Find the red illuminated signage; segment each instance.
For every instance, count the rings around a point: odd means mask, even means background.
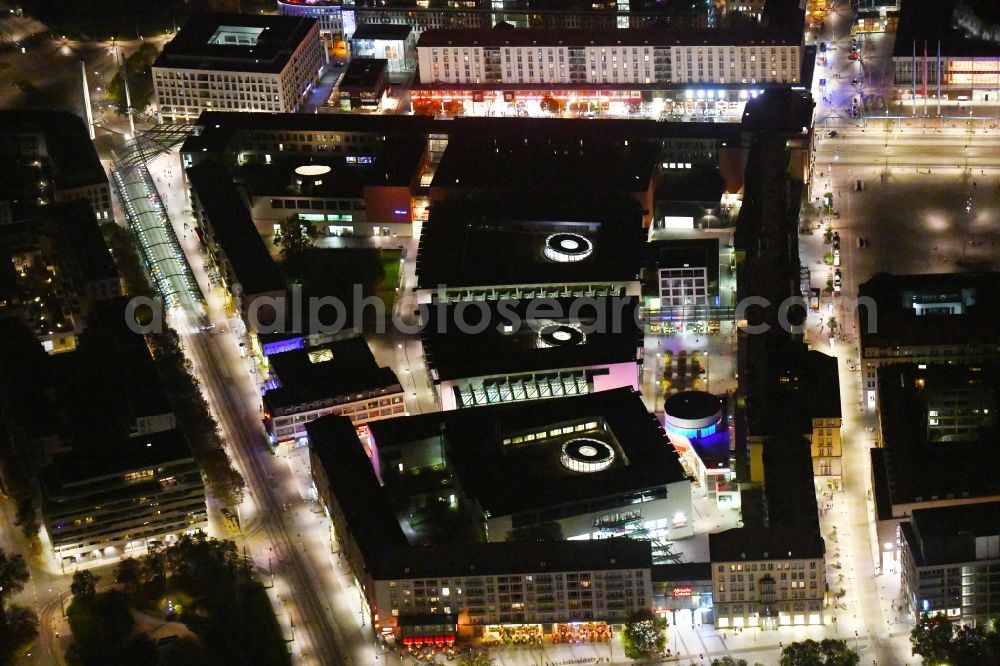
[[[677,598],[684,597],[688,597],[692,596],[692,587],[675,587],[673,590],[673,597]]]

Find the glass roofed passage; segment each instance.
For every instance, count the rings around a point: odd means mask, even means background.
[[[585,373],[581,370],[488,379],[484,381],[467,384],[458,391],[459,407],[467,407],[559,397],[582,395],[592,392]]]
[[[207,321],[204,299],[171,224],[160,196],[147,169],[142,146],[130,140],[113,153],[114,163],[113,181],[141,255],[157,290],[168,309],[179,305],[193,318],[202,323]]]

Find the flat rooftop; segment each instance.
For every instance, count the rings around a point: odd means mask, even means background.
[[[72,493],[71,485],[104,476],[137,470],[159,464],[194,460],[191,450],[182,432],[178,428],[129,438],[116,438],[103,441],[99,446],[84,446],[77,442],[69,450],[55,454],[53,463],[43,470],[44,482],[48,496],[56,496],[63,492]]]
[[[25,132],[39,132],[44,136],[48,162],[55,182],[60,188],[70,188],[88,185],[108,185],[107,176],[88,133],[86,124],[80,117],[72,113],[42,109],[24,109],[20,110],[0,110],[0,153],[3,153],[3,135]],[[5,161],[11,159],[5,155]]]
[[[873,313],[861,303],[858,308],[863,357],[867,348],[888,348],[918,346],[941,346],[971,344],[997,345],[1000,340],[1000,318],[995,317],[1000,304],[1000,272],[971,272],[910,275],[877,274],[859,287],[859,296],[873,298],[877,307],[876,321],[872,322]],[[874,323],[874,332],[867,332]]]
[[[364,23],[357,25],[352,35],[351,40],[374,40],[401,41],[407,39],[413,31],[411,26],[407,24],[385,23]]]
[[[399,381],[390,367],[379,367],[364,337],[358,336],[339,340],[318,346],[297,349],[270,355],[268,359],[272,372],[281,387],[269,389],[264,395],[264,406],[273,414],[282,409],[305,403],[380,389],[400,391]]]
[[[285,289],[285,281],[259,234],[242,197],[238,191],[232,177],[223,165],[213,160],[207,160],[187,169],[189,181],[207,217],[216,241],[222,248],[246,295],[281,291]]]
[[[563,196],[577,197],[582,193],[643,193],[650,189],[652,180],[657,171],[662,148],[659,141],[636,139],[621,139],[602,132],[602,127],[591,127],[585,137],[557,131],[584,128],[556,124],[548,125],[557,132],[534,133],[542,126],[525,126],[521,136],[504,134],[463,134],[460,140],[450,140],[435,174],[431,186],[432,190],[531,193],[556,198]]]
[[[940,393],[958,410],[958,392],[967,391],[982,396],[992,393],[1000,381],[1000,366],[992,363],[978,366],[935,365],[891,364],[879,368],[879,419],[882,436],[888,497],[893,505],[938,499],[982,497],[1000,493],[1000,463],[995,454],[1000,438],[1000,430],[995,423],[964,429],[956,441],[932,441],[929,424],[932,417],[944,417],[929,414],[928,398]]]
[[[635,493],[688,479],[658,420],[647,412],[639,394],[626,387],[580,396],[473,408],[385,420],[369,424],[376,449],[405,446],[434,433],[442,436],[446,461],[465,493],[494,516],[550,509]],[[607,466],[591,471],[572,471],[562,459],[562,454],[571,449],[574,441],[595,441],[593,455],[608,453]]]
[[[310,18],[259,14],[224,13],[196,13],[190,15],[175,37],[165,47],[154,63],[153,68],[173,68],[199,70],[241,71],[265,73],[279,73],[286,67],[295,51],[316,25],[316,21]]]
[[[976,539],[982,537],[995,537],[1000,534],[1000,502],[986,502],[956,506],[914,510],[908,522],[902,523],[901,528],[917,566],[930,566],[958,562],[970,562],[977,559]]]
[[[628,140],[649,139],[657,141],[673,139],[713,139],[737,145],[741,140],[741,127],[736,123],[694,122],[661,122],[654,120],[605,119],[598,123],[587,119],[556,119],[485,117],[461,117],[453,119],[440,119],[416,115],[410,116],[371,114],[310,114],[204,111],[196,122],[196,131],[185,140],[180,152],[195,155],[205,152],[218,153],[233,148],[234,140],[239,141],[253,132],[345,132],[378,134],[421,135],[440,134],[453,138],[501,136],[514,140],[525,135],[540,137],[556,137],[563,141],[577,142],[594,138]]]
[[[634,202],[605,199],[602,204],[587,205],[583,202],[561,204],[506,199],[499,201],[451,201],[432,204],[429,220],[424,226],[417,258],[418,288],[499,286],[504,285],[556,285],[570,283],[591,283],[626,282],[638,279],[644,242],[641,213]]]
[[[325,155],[307,158],[293,155],[273,154],[271,164],[248,163],[236,168],[235,177],[255,196],[266,196],[363,198],[366,186],[409,187],[416,179],[427,149],[427,140],[421,137],[389,136],[368,155]],[[318,174],[312,177],[301,175],[300,171]]]
[[[386,72],[388,61],[384,59],[356,57],[352,59],[339,83],[339,89],[344,90],[358,89],[367,90],[375,87]]]
[[[465,308],[461,318],[457,316],[455,305],[429,309],[429,320],[422,333],[424,349],[428,364],[441,380],[540,372],[635,361],[642,342],[642,334],[634,319],[639,304],[637,298],[609,298],[595,299],[593,307],[571,308],[573,299],[559,299],[551,302],[565,315],[561,317],[528,316],[530,301],[511,301],[502,306],[496,301],[482,303],[489,311],[486,321],[493,322],[481,332],[473,333],[458,326],[460,320],[479,328],[478,309]],[[621,312],[621,326],[616,328],[612,319],[615,312]],[[570,319],[567,315],[578,310],[579,315]],[[566,335],[553,336],[562,330]]]
[[[610,569],[645,569],[652,565],[652,554],[649,543],[620,538],[590,541],[468,543],[424,546],[415,546],[408,543],[388,498],[389,490],[381,485],[348,417],[327,416],[307,424],[312,454],[323,468],[337,502],[346,519],[350,532],[361,548],[366,567],[376,579],[440,577]],[[440,415],[426,415],[391,421],[422,420]]]

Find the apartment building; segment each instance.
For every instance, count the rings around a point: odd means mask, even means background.
[[[914,510],[910,520],[901,524],[902,550],[902,586],[912,621],[919,622],[921,616],[942,613],[957,624],[985,625],[995,618],[1000,608],[1000,501],[974,505]]]
[[[48,353],[62,353],[76,349],[78,335],[83,331],[86,317],[97,302],[118,296],[121,292],[120,278],[90,205],[85,200],[74,200],[63,203],[55,203],[36,209],[25,220],[0,227],[0,255],[12,271],[12,279],[7,283],[3,300],[6,312],[19,314]]]
[[[67,563],[71,563],[139,552],[177,535],[204,527],[207,520],[204,486],[199,468],[183,435],[179,430],[173,429],[113,442],[104,441],[99,450],[77,446],[65,453],[59,454],[42,475],[44,524],[57,557]]]
[[[100,301],[89,316],[78,347],[71,352],[47,356],[23,324],[9,318],[0,334],[10,358],[4,359],[4,380],[21,387],[26,396],[8,395],[1,406],[15,452],[27,463],[38,470],[39,498],[43,524],[55,554],[63,565],[139,552],[157,541],[167,541],[182,533],[203,528],[206,521],[205,492],[200,470],[183,433],[177,428],[176,419],[144,337],[127,329],[125,316],[127,300],[122,298]]]
[[[274,445],[308,441],[304,424],[329,414],[348,416],[357,427],[377,419],[400,416],[405,413],[404,392],[394,372],[389,367],[379,367],[364,337],[355,336],[312,347],[306,347],[269,355],[267,359],[270,375],[263,398],[265,426]]]
[[[105,170],[90,139],[87,127],[81,118],[71,113],[33,109],[0,111],[0,212],[0,221],[9,223],[25,220],[38,208],[52,203],[83,199],[89,204],[99,222],[113,219],[110,186]]]
[[[576,85],[641,86],[681,84],[794,84],[799,82],[802,53],[801,35],[789,37],[777,32],[741,33],[719,30],[676,32],[650,29],[596,30],[493,29],[489,30],[432,30],[422,33],[417,44],[419,83],[430,86],[471,85],[480,86],[530,84],[563,87]]]
[[[433,550],[412,562],[392,579],[376,581],[373,594],[378,608],[387,608],[389,617],[382,622],[387,629],[396,623],[403,640],[420,637],[420,631],[408,631],[413,625],[404,621],[411,616],[456,616],[461,612],[469,624],[455,627],[473,636],[496,632],[503,626],[588,623],[603,625],[605,620],[622,622],[632,610],[649,607],[652,599],[648,546],[638,542],[614,542],[605,548],[577,547],[574,542],[563,542],[555,546],[528,542],[505,544],[498,548],[480,549],[485,557],[473,561],[476,547],[465,554],[470,563],[467,572],[447,572],[423,559],[438,555]],[[606,551],[594,558],[593,549]]]
[[[159,117],[166,122],[189,122],[206,110],[293,112],[298,110],[322,72],[326,59],[319,37],[319,27],[315,20],[307,18],[246,14],[208,14],[196,13],[191,15],[175,38],[166,45],[152,67],[155,98]]]

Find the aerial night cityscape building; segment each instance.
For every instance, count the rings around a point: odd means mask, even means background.
[[[0,664],[221,664],[551,666],[645,663],[685,666],[1000,666],[1000,57],[1000,9],[990,0],[107,0],[0,0]]]

